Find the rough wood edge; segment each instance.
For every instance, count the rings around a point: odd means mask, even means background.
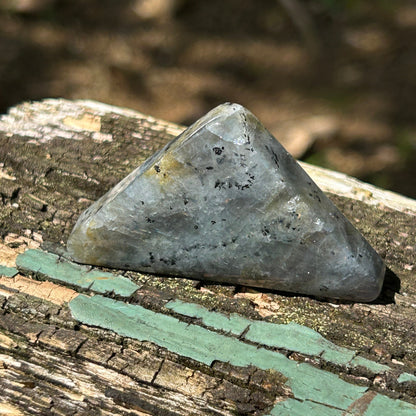
[[[411,215],[416,215],[416,200],[406,197],[391,191],[385,190],[359,180],[348,175],[299,161],[299,163],[324,192],[333,193],[340,196],[346,197],[363,202],[368,205],[377,206],[383,206]]]

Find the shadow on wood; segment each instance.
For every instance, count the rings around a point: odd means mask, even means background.
[[[371,303],[375,304],[379,304],[383,305],[390,304],[395,304],[395,294],[400,292],[401,282],[399,278],[391,269],[387,267],[386,270],[383,286],[380,294],[378,298]]]

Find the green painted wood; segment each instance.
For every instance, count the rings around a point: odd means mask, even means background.
[[[226,332],[229,332],[235,335],[241,335],[248,327],[253,322],[237,314],[233,313],[228,316],[221,313],[211,311],[200,305],[186,302],[176,299],[167,303],[165,306],[176,313],[186,316],[200,319],[204,325]]]
[[[397,381],[400,383],[407,382],[416,382],[416,376],[408,373],[402,373],[399,377]]]
[[[369,404],[363,416],[416,416],[416,406],[406,402],[399,400],[392,399],[388,397],[383,395],[377,394],[374,398]]]
[[[325,355],[325,359],[341,364],[347,365],[350,360],[354,357],[355,352],[345,348],[339,347],[324,338],[317,332],[310,328],[291,322],[287,324],[273,324],[268,322],[256,321],[251,324],[249,329],[245,336],[248,340],[261,343],[270,346],[287,349],[309,355],[316,356]]]
[[[370,371],[377,374],[383,372],[391,370],[388,366],[378,363],[360,356],[356,356],[350,363],[351,366],[359,366],[364,367]]]
[[[0,265],[0,276],[11,277],[13,277],[18,274],[18,270],[17,269],[13,267],[9,267]]]
[[[337,365],[343,365],[347,367],[353,367],[352,360],[356,354],[355,351],[342,347],[336,345],[326,340],[327,344],[328,343],[324,351],[322,352],[321,357],[325,361],[333,363]]]
[[[167,303],[166,307],[180,314],[201,319],[202,323],[217,330],[229,332],[238,335],[242,334],[247,329],[244,338],[250,341],[271,347],[280,348],[313,356],[319,356],[329,362],[339,365],[344,365],[348,367],[361,366],[376,374],[390,370],[389,367],[364,358],[357,356],[355,351],[342,347],[338,346],[327,340],[315,330],[295,323],[283,324],[277,324],[261,321],[255,321],[233,314],[228,317],[221,313],[210,311],[201,305],[189,303],[178,300],[174,300]]]
[[[16,260],[16,265],[19,270],[32,272],[46,276],[50,280],[58,282],[104,294],[113,292],[114,294],[125,297],[131,296],[140,287],[123,276],[116,275],[70,262],[62,259],[57,255],[39,250],[28,250],[18,256]]]
[[[365,416],[394,416],[398,415],[403,416],[415,416],[415,407],[409,403],[398,400],[392,399],[386,396],[376,394],[374,398],[369,401],[367,408],[362,411],[351,409],[346,412],[316,403],[308,401],[301,402],[295,399],[289,399],[276,404],[268,416],[303,416],[307,415],[334,416],[356,416],[360,415]]]
[[[295,362],[279,353],[245,343],[233,337],[222,335],[199,326],[182,322],[175,318],[151,311],[137,305],[132,305],[97,295],[90,298],[84,295],[80,295],[71,301],[69,305],[74,318],[85,324],[97,326],[115,331],[119,334],[140,340],[152,342],[171,351],[211,366],[214,360],[228,362],[237,366],[244,366],[253,365],[265,370],[271,369],[279,372],[289,379],[286,383],[291,389],[296,399],[301,400],[307,400],[345,410],[366,392],[367,388],[348,383],[341,379],[335,374],[318,369],[308,364]]]
[[[250,320],[233,313],[228,317],[223,314],[210,311],[200,305],[187,303],[177,300],[169,302],[166,306],[177,313],[190,317],[198,318],[208,327],[234,335],[246,337],[241,340],[236,337],[215,332],[198,325],[190,325],[175,318],[134,305],[97,295],[91,297],[79,295],[69,303],[73,316],[81,322],[111,330],[121,335],[144,341],[149,341],[176,353],[208,365],[217,360],[240,366],[253,365],[265,370],[271,369],[281,373],[288,379],[286,383],[292,390],[294,398],[276,404],[270,415],[354,415],[348,409],[361,399],[368,388],[347,383],[335,374],[314,367],[305,363],[298,363],[277,352],[266,349],[261,346],[277,347],[312,355],[320,354],[325,360],[335,363],[362,366],[376,373],[389,370],[388,367],[355,355],[354,351],[336,346],[311,329],[294,323],[284,325]],[[42,274],[51,280],[102,293],[113,292],[121,296],[130,296],[139,287],[128,279],[66,261],[53,254],[37,250],[29,250],[17,257],[17,269]],[[416,414],[416,407],[408,403],[376,395],[363,415],[368,416]],[[410,374],[402,374],[398,382],[411,381],[416,378]],[[246,343],[244,339],[257,343],[259,347]]]
[[[274,407],[268,416],[307,416],[311,415],[328,416],[340,416],[341,413],[340,410],[317,403],[309,401],[301,401],[294,399],[288,399],[278,403]]]

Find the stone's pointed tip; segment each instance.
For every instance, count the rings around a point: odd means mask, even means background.
[[[204,118],[208,116],[208,118],[212,115],[217,115],[221,116],[225,118],[230,115],[234,113],[239,113],[252,114],[249,110],[242,105],[237,103],[231,102],[227,102],[218,105],[211,110],[204,116],[201,118]]]
[[[250,111],[245,108],[245,107],[240,104],[233,102],[227,102],[221,105],[228,106],[234,110],[235,111]]]
[[[384,277],[384,263],[370,245],[323,193],[297,163],[249,111],[239,104],[225,103],[215,108],[145,162],[83,213],[78,220],[68,241],[68,251],[72,258],[81,263],[175,276],[210,280],[352,301],[372,301],[379,295]]]

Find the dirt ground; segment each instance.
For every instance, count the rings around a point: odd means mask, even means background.
[[[213,0],[209,2],[185,0],[93,0],[5,0],[0,3],[0,114],[19,102],[50,97],[63,97],[73,99],[91,99],[131,108],[174,122],[189,124],[217,104],[227,101],[239,102],[253,111],[279,140],[293,142],[293,153],[304,160],[353,175],[382,187],[416,198],[416,3],[412,1],[352,1],[314,0],[298,2],[299,10],[287,9],[285,1]]]

